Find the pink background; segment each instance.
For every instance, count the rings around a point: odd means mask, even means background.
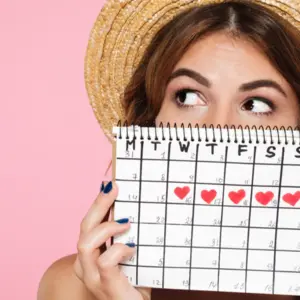
[[[80,222],[98,192],[103,175],[111,156],[111,147],[101,130],[92,112],[85,89],[83,76],[84,58],[89,32],[104,2],[100,0],[51,0],[46,1],[32,0],[1,0],[0,7],[0,87],[0,215],[0,246],[0,284],[1,298],[14,300],[21,299],[36,299],[37,288],[41,277],[47,267],[56,259],[75,252]]]

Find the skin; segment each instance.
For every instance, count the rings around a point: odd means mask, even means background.
[[[163,122],[191,124],[237,125],[276,126],[296,126],[298,122],[298,116],[299,106],[297,98],[287,81],[280,75],[256,46],[247,41],[239,39],[234,39],[223,33],[218,33],[207,37],[193,45],[176,65],[172,76],[167,87],[161,109],[157,117],[157,123]],[[102,254],[98,248],[112,236],[125,232],[130,228],[130,224],[119,224],[112,221],[102,222],[118,193],[118,188],[115,183],[111,192],[107,194],[100,193],[91,206],[81,223],[80,234],[78,241],[78,253],[63,258],[53,263],[44,274],[41,280],[38,293],[38,300],[61,300],[65,299],[82,300],[137,300],[150,299],[150,289],[136,289],[129,284],[125,276],[118,268],[119,263],[131,257],[136,249],[120,244],[115,244]],[[283,296],[197,292],[167,291],[161,291],[154,299],[208,299],[273,298],[292,298]],[[180,76],[175,75],[180,70],[190,70],[182,72]],[[193,90],[186,92],[181,89],[188,89]]]

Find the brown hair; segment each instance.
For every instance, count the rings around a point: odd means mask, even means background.
[[[154,124],[157,115],[160,109],[169,77],[176,64],[191,45],[203,37],[216,32],[223,31],[235,37],[245,38],[257,44],[272,64],[290,84],[300,100],[300,33],[284,19],[268,9],[251,1],[238,1],[234,0],[221,3],[206,5],[189,9],[178,15],[162,28],[158,32],[154,37],[141,60],[126,89],[122,104],[125,110],[126,120],[129,124],[144,125]]]

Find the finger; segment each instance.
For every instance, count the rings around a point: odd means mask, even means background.
[[[107,280],[116,279],[116,276],[119,275],[120,271],[119,266],[120,263],[124,262],[134,255],[136,250],[134,246],[135,245],[130,245],[130,246],[118,243],[113,245],[97,259],[97,264],[100,275],[101,280],[103,281]]]
[[[103,192],[99,193],[99,194],[91,206],[81,223],[80,230],[81,234],[85,234],[100,224],[109,212],[110,208],[112,205],[118,194],[118,188],[116,183],[110,182],[106,184]],[[111,191],[110,189],[111,186]]]
[[[78,256],[80,260],[84,274],[92,273],[97,272],[97,267],[95,263],[100,254],[99,247],[107,240],[111,237],[115,235],[120,234],[126,231],[130,228],[130,223],[122,224],[115,222],[107,222],[99,225],[95,228],[89,233],[79,238],[78,245],[77,243]]]

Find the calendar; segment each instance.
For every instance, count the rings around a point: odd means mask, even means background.
[[[158,288],[224,292],[294,295],[300,295],[300,139],[299,130],[285,129],[199,127],[157,127],[115,126],[113,132],[115,137],[114,154],[114,176],[119,188],[119,193],[114,205],[114,219],[129,218],[132,226],[129,231],[114,238],[114,243],[136,243],[136,253],[131,259],[121,264],[121,268],[131,283],[135,286]]]

